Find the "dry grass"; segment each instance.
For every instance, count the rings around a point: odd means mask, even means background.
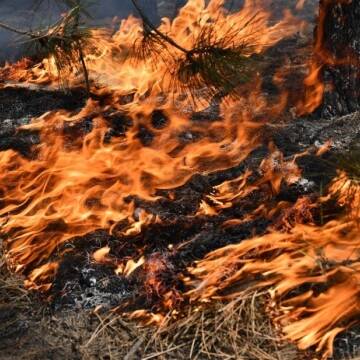
[[[105,312],[101,314],[85,311],[60,311],[55,313],[48,311],[46,304],[40,302],[23,288],[22,279],[9,272],[6,266],[4,257],[0,256],[0,318],[11,312],[11,317],[0,323],[0,351],[4,360],[27,359],[70,359],[103,360],[122,359],[126,360],[139,359],[147,360],[154,359],[229,359],[285,360],[300,359],[300,355],[293,346],[280,344],[268,319],[262,311],[264,296],[257,294],[225,304],[220,302],[202,309],[195,306],[189,307],[187,315],[176,321],[169,321],[168,325],[161,328],[141,327],[127,320],[117,313]],[[26,323],[26,332],[18,330]],[[16,329],[14,335],[8,329]]]
[[[299,355],[294,347],[280,344],[269,320],[262,310],[264,297],[262,294],[253,294],[252,296],[237,300],[226,304],[219,302],[210,307],[206,306],[203,310],[191,307],[187,316],[163,329],[159,330],[153,334],[146,347],[148,355],[144,359],[158,358],[163,359],[173,358],[200,359],[264,359],[268,360],[283,359],[299,359]]]
[[[56,359],[113,360],[122,359],[126,360],[139,359],[145,360],[156,359],[192,359],[196,360],[209,359],[295,360],[309,358],[304,353],[299,353],[295,347],[289,344],[280,343],[269,318],[264,313],[266,294],[255,293],[241,299],[225,303],[220,301],[212,305],[208,304],[202,308],[195,305],[189,307],[186,314],[176,321],[168,321],[167,325],[161,328],[147,327],[140,327],[136,323],[126,320],[123,316],[113,312],[96,313],[82,310],[69,310],[49,311],[48,307],[35,296],[28,293],[22,286],[22,279],[9,272],[6,266],[4,258],[0,253],[0,360],[41,360]]]
[[[29,304],[31,300],[28,292],[24,289],[23,284],[23,280],[22,278],[11,273],[7,268],[4,254],[2,250],[2,239],[0,239],[0,307],[11,304],[11,305],[19,307],[25,307]]]
[[[122,359],[126,360],[139,359],[145,360],[156,359],[164,360],[177,359],[192,359],[196,360],[215,359],[228,360],[232,359],[259,360],[295,360],[312,358],[311,354],[300,353],[293,345],[281,342],[265,312],[267,295],[263,293],[253,293],[229,302],[218,302],[201,307],[194,305],[188,307],[187,313],[177,320],[169,320],[167,324],[160,328],[139,326],[134,322],[128,321],[120,314],[113,312],[96,313],[77,309],[50,311],[46,303],[39,301],[37,294],[30,294],[22,287],[22,279],[7,270],[4,256],[0,253],[0,360],[7,360],[78,360],[115,360]]]
[[[98,349],[102,348],[108,359],[141,359],[145,360],[156,359],[219,359],[290,360],[301,359],[300,355],[293,346],[280,344],[268,319],[261,310],[263,296],[255,294],[251,297],[236,300],[226,304],[218,303],[210,307],[207,306],[203,309],[192,307],[188,308],[188,314],[177,321],[171,321],[168,325],[158,329],[137,327],[132,323],[126,323],[120,315],[112,314],[102,317],[98,316],[98,325],[88,340],[83,343],[81,347],[82,356],[86,359],[98,359]]]

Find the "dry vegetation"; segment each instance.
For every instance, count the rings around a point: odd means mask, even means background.
[[[46,359],[105,359],[109,360],[114,359],[231,359],[292,360],[313,358],[311,353],[299,353],[293,345],[279,341],[280,335],[276,331],[264,310],[266,309],[267,293],[253,293],[229,302],[217,302],[200,308],[195,304],[187,309],[177,321],[168,321],[167,325],[159,328],[149,327],[142,327],[116,312],[106,311],[95,312],[74,308],[70,310],[54,309],[46,299],[46,295],[29,293],[23,286],[23,279],[8,270],[1,248],[0,239],[0,360],[31,359],[37,360]]]
[[[37,295],[30,294],[22,287],[22,279],[9,272],[2,254],[0,264],[0,344],[1,360],[30,359],[36,360],[47,359],[195,359],[263,359],[269,360],[282,359],[290,360],[302,358],[293,346],[279,343],[268,319],[261,310],[264,298],[263,294],[257,294],[225,304],[219,303],[203,309],[192,307],[183,318],[162,328],[140,327],[117,313],[108,312],[98,313],[74,310],[58,311],[50,310],[45,301],[39,299]]]

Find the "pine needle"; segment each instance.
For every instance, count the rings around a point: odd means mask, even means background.
[[[242,43],[236,43],[234,40],[241,29],[234,29],[219,37],[215,30],[215,23],[204,25],[193,45],[192,49],[187,49],[180,45],[172,38],[155,27],[144,13],[136,0],[132,1],[143,22],[143,38],[135,45],[133,53],[135,58],[141,60],[154,59],[154,65],[161,58],[165,64],[171,64],[168,70],[174,77],[171,82],[171,86],[191,95],[193,97],[198,90],[206,88],[209,97],[217,96],[236,95],[236,88],[240,85],[248,82],[256,72],[259,61],[250,57],[254,47],[244,39]],[[257,13],[244,24],[243,29],[257,19]],[[180,55],[175,55],[171,48],[175,48]]]
[[[59,75],[60,80],[66,84],[65,75],[66,71],[79,64],[83,70],[87,92],[90,92],[89,78],[83,52],[83,47],[85,46],[91,35],[90,29],[80,24],[80,13],[82,10],[80,6],[75,6],[64,16],[54,24],[46,28],[35,31],[26,31],[17,29],[0,22],[0,27],[6,30],[14,32],[27,38],[27,42],[31,45],[39,56],[53,58]]]
[[[206,87],[211,96],[220,93],[224,96],[229,94],[236,95],[235,90],[240,85],[249,82],[256,71],[257,65],[255,60],[250,57],[252,49],[250,45],[244,42],[243,44],[233,44],[234,35],[230,32],[219,39],[212,26],[206,26],[202,30],[195,43],[194,48],[187,53],[184,57],[178,59],[176,69],[178,84],[184,89],[200,89]]]

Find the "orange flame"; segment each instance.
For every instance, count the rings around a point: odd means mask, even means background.
[[[157,216],[137,207],[135,199],[156,200],[158,189],[173,189],[182,185],[194,174],[226,169],[241,162],[260,142],[262,125],[280,114],[287,102],[287,93],[280,94],[278,103],[270,102],[261,94],[261,78],[256,75],[247,96],[237,99],[224,99],[220,105],[221,122],[203,120],[206,124],[190,120],[192,110],[203,110],[208,104],[200,91],[196,105],[188,97],[169,86],[173,75],[162,62],[155,69],[150,58],[136,64],[125,60],[134,43],[139,40],[142,30],[139,20],[131,17],[122,22],[119,31],[112,35],[102,29],[93,32],[93,41],[84,52],[98,101],[89,99],[81,112],[53,111],[35,119],[21,129],[40,132],[40,144],[33,147],[31,158],[25,158],[11,150],[3,152],[0,158],[0,196],[1,200],[0,221],[2,232],[8,234],[6,242],[8,262],[18,271],[28,270],[27,287],[48,290],[59,266],[49,260],[54,252],[73,238],[100,229],[130,237],[139,234],[150,224],[161,221]],[[275,322],[281,325],[284,337],[304,349],[315,346],[329,356],[335,335],[347,327],[360,312],[359,261],[359,233],[354,219],[334,221],[320,227],[313,225],[311,209],[315,207],[308,198],[301,198],[293,205],[282,201],[275,206],[263,204],[246,217],[282,215],[270,233],[214,251],[188,270],[191,276],[184,281],[192,289],[186,294],[191,301],[208,301],[212,299],[237,296],[245,289],[269,287],[276,312]],[[190,0],[173,22],[165,18],[159,28],[187,48],[191,48],[202,24],[213,22],[215,31],[220,37],[231,29],[238,29],[236,41],[247,41],[253,44],[253,53],[257,54],[298,30],[298,22],[286,11],[284,19],[275,24],[270,24],[270,14],[259,7],[259,2],[247,0],[239,12],[230,14],[220,8],[224,1],[212,0],[207,6],[204,0]],[[247,171],[237,178],[220,184],[201,202],[198,214],[213,216],[259,189],[264,189],[269,198],[275,198],[284,183],[291,185],[301,178],[294,158],[288,159],[271,144],[270,154],[259,166],[257,180],[250,182],[253,172]],[[94,261],[114,264],[116,274],[130,276],[136,269],[143,267],[148,294],[160,297],[166,309],[172,309],[178,301],[176,290],[169,290],[162,281],[161,275],[169,270],[166,256],[132,259],[110,259],[110,247],[104,247],[93,254]],[[33,66],[26,59],[15,65],[6,65],[0,72],[0,78],[8,81],[55,86],[59,80],[53,58]],[[299,113],[312,112],[323,98],[324,85],[320,80],[323,62],[314,62],[305,81],[308,91],[306,98],[300,105]],[[339,205],[347,203],[348,179],[341,175],[330,186],[330,193],[337,193]],[[145,319],[145,323],[161,325],[166,320],[163,315],[137,310],[130,317]],[[73,130],[90,118],[93,129],[82,136],[69,137],[66,128]],[[81,81],[75,69],[69,69],[68,82],[76,87]],[[127,128],[118,136],[108,136],[111,126]],[[245,219],[231,219],[223,223],[224,228],[238,224]],[[310,284],[321,284],[320,290],[301,290]],[[241,285],[225,296],[222,291],[230,289],[234,284]],[[255,19],[251,27],[242,26],[255,14]],[[358,204],[360,191],[352,197]],[[156,116],[161,116],[161,124],[156,124]],[[305,1],[299,0],[297,7],[301,7]],[[326,151],[326,145],[318,153]]]
[[[86,51],[86,60],[94,81],[100,86],[98,95],[112,93],[105,105],[90,99],[78,114],[61,111],[48,112],[22,129],[40,131],[41,145],[34,148],[36,154],[31,161],[10,150],[2,154],[1,163],[0,187],[4,206],[0,211],[0,220],[2,231],[11,235],[7,243],[10,257],[15,265],[35,267],[43,263],[62,243],[100,228],[107,229],[111,232],[120,221],[127,221],[130,227],[123,233],[130,235],[140,232],[142,225],[157,221],[154,216],[143,213],[137,216],[132,202],[127,200],[130,195],[148,199],[156,199],[155,189],[175,188],[185,183],[194,173],[221,170],[240,162],[258,143],[261,124],[253,119],[256,113],[265,114],[270,107],[256,88],[248,99],[230,100],[220,105],[223,123],[208,123],[206,130],[202,125],[189,122],[190,100],[176,93],[164,98],[164,87],[168,81],[164,64],[155,69],[149,59],[138,65],[123,61],[126,54],[141,34],[140,21],[131,17],[122,22],[120,29],[112,37],[102,30],[94,32],[94,41]],[[254,52],[258,53],[297,30],[297,22],[289,13],[278,23],[269,26],[270,14],[262,10],[253,1],[247,1],[239,12],[230,14],[221,9],[222,1],[214,0],[207,6],[200,0],[190,0],[172,23],[165,19],[160,28],[182,45],[191,48],[195,36],[200,30],[199,24],[215,19],[215,27],[220,36],[232,28],[239,28],[238,38],[254,43]],[[4,70],[10,79],[40,84],[56,84],[57,75],[53,65],[53,59],[49,59],[31,68],[22,68],[19,64],[10,69],[8,65]],[[64,128],[76,126],[85,118],[92,118],[93,130],[82,138],[68,139],[64,133]],[[106,140],[109,124],[108,116],[115,122],[122,122],[125,115],[132,125],[126,135]],[[159,107],[167,119],[165,132],[153,127],[152,114]],[[151,132],[152,143],[144,145],[139,138],[140,129]],[[66,77],[74,86],[79,79],[75,70]],[[135,94],[125,105],[120,101],[121,96]],[[257,17],[251,27],[243,26],[255,13]],[[198,140],[190,140],[196,132]]]
[[[118,274],[124,274],[125,276],[129,276],[138,268],[142,266],[145,263],[145,259],[142,255],[137,262],[131,259],[127,261],[125,265],[122,264],[118,266],[118,267],[115,272]]]
[[[356,220],[360,220],[360,184],[358,179],[351,179],[344,171],[340,171],[337,176],[330,185],[329,190],[329,195],[337,200],[338,204],[342,207],[345,207],[347,210],[347,214],[351,219]]]
[[[341,3],[348,4],[352,2],[351,0],[339,0],[337,3],[332,0],[323,0],[320,4],[316,31],[316,35],[312,59],[310,60],[309,67],[309,73],[304,81],[305,89],[304,99],[298,103],[298,115],[302,116],[308,114],[310,114],[320,106],[322,102],[326,87],[332,87],[334,84],[326,84],[323,79],[323,71],[326,66],[352,65],[358,67],[359,67],[359,56],[350,48],[344,48],[342,55],[335,55],[328,49],[331,36],[326,33],[326,25],[329,20],[328,15],[335,17],[337,15],[332,14],[334,7],[339,6]],[[302,0],[299,0],[299,5],[301,5]]]
[[[283,332],[287,339],[296,342],[303,350],[315,345],[319,351],[325,351],[325,356],[331,354],[333,340],[336,334],[351,324],[352,319],[356,319],[360,313],[360,304],[359,300],[360,290],[359,282],[360,256],[358,227],[351,222],[339,222],[333,221],[322,227],[297,224],[287,233],[274,232],[264,236],[247,240],[212,252],[203,260],[199,261],[195,267],[188,269],[193,277],[186,280],[194,288],[187,295],[193,300],[198,299],[205,301],[212,298],[223,297],[222,291],[237,283],[236,289],[250,287],[271,287],[271,292],[280,313],[275,320],[281,323]],[[325,288],[316,295],[313,290],[301,294],[301,287],[307,284],[321,284]],[[237,290],[229,293],[228,289],[226,297],[235,297],[239,295]],[[291,293],[296,288],[297,292]]]
[[[94,252],[93,257],[96,262],[100,263],[107,262],[107,257],[110,252],[110,248],[108,246],[97,250],[97,251]]]

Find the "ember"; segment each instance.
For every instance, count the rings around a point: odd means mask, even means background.
[[[0,68],[0,92],[36,89],[54,94],[59,84],[80,97],[73,107],[50,107],[39,113],[27,114],[28,120],[0,131],[0,220],[6,265],[12,271],[23,275],[26,288],[42,294],[58,309],[79,307],[105,309],[142,324],[159,326],[160,331],[177,323],[181,329],[187,320],[222,303],[225,309],[260,294],[262,307],[279,343],[291,342],[307,355],[328,358],[337,355],[336,340],[360,324],[360,237],[359,233],[360,185],[360,164],[355,147],[360,125],[359,113],[335,119],[314,119],[331,88],[323,72],[330,66],[359,66],[354,54],[336,57],[328,53],[326,21],[333,3],[329,0],[321,5],[314,45],[311,38],[313,5],[304,0],[292,1],[290,10],[277,5],[271,13],[272,2],[245,0],[242,6],[229,11],[224,0],[188,0],[173,20],[165,18],[156,29],[134,0],[142,19],[131,16],[122,21],[118,30],[94,29],[71,48],[72,58],[60,67],[56,48],[40,62],[27,58]],[[64,15],[57,28],[49,28],[45,35],[64,41],[63,21],[70,17],[77,27],[82,9],[77,7]],[[81,66],[71,66],[75,54],[80,55]],[[2,132],[13,140],[2,146]],[[129,360],[137,351],[136,347],[128,353]],[[88,289],[95,300],[88,301]],[[72,33],[66,28],[67,42]],[[196,345],[193,339],[190,358]],[[360,351],[357,345],[352,355]]]

